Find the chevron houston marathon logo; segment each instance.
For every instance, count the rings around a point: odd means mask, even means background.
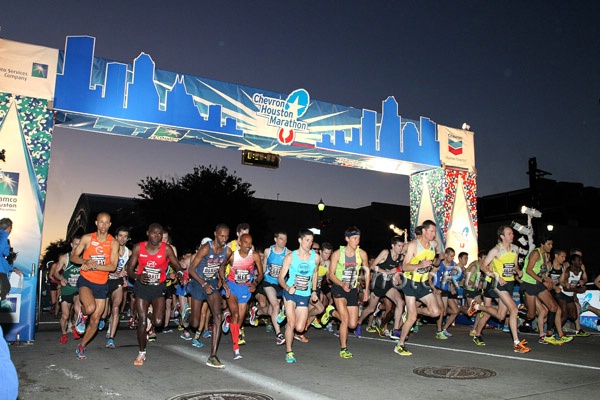
[[[279,143],[288,145],[294,142],[297,132],[308,132],[308,123],[304,121],[299,120],[306,112],[310,104],[310,97],[308,93],[305,89],[298,89],[289,94],[286,100],[266,96],[261,93],[255,93],[252,97],[252,101],[258,109],[257,115],[267,119],[267,125],[277,128],[277,138]]]
[[[453,140],[449,138],[448,141],[448,150],[451,154],[456,155],[461,155],[463,152],[463,144],[462,140]]]

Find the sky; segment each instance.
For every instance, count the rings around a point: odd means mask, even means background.
[[[314,100],[379,111],[388,95],[397,98],[400,116],[414,120],[424,115],[439,124],[459,128],[466,121],[475,133],[478,196],[483,196],[528,187],[528,158],[537,157],[538,168],[553,173],[549,178],[600,187],[600,169],[596,160],[600,150],[600,37],[598,2],[534,1],[294,1],[101,1],[31,2],[4,0],[0,17],[0,38],[63,49],[67,35],[96,36],[95,56],[129,63],[142,52],[149,54],[160,69],[283,93],[304,87]],[[321,197],[326,204],[358,208],[374,201],[408,205],[408,177],[283,159],[278,170],[241,166],[239,152],[55,128],[53,138],[42,246],[64,236],[69,219],[81,192],[135,197],[139,192],[138,182],[148,176],[182,176],[198,164],[224,165],[254,187],[256,197],[317,204]]]

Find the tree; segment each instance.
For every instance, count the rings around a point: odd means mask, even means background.
[[[142,192],[136,200],[136,206],[145,225],[140,231],[145,232],[143,237],[134,237],[135,241],[144,240],[146,227],[153,222],[158,222],[169,231],[180,254],[184,250],[194,250],[204,236],[213,237],[214,227],[219,223],[226,223],[230,228],[230,240],[235,238],[235,228],[238,223],[245,222],[250,224],[253,237],[261,238],[264,230],[264,212],[256,207],[252,201],[254,192],[251,188],[251,184],[228,172],[226,167],[217,168],[211,165],[194,167],[193,171],[179,178],[164,179],[152,177],[147,177],[138,184]]]
[[[59,256],[69,251],[70,250],[69,245],[64,239],[60,239],[50,243],[46,248],[43,254],[42,258],[40,262],[40,267],[41,269],[45,268],[50,261],[54,262],[58,261]]]

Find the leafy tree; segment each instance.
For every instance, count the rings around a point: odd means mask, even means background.
[[[40,262],[40,269],[46,268],[48,262],[53,261],[53,262],[58,261],[59,256],[69,251],[70,250],[69,245],[64,239],[60,239],[50,243],[46,248],[43,254],[42,258]]]
[[[252,202],[254,192],[251,188],[251,184],[230,173],[226,167],[217,168],[210,165],[194,167],[193,171],[181,177],[164,179],[153,177],[147,177],[138,184],[142,192],[135,201],[141,218],[144,222],[142,232],[134,237],[135,241],[144,240],[146,227],[153,222],[158,222],[169,231],[178,250],[193,250],[205,236],[213,237],[214,227],[219,223],[226,223],[230,228],[230,240],[235,239],[235,228],[239,222],[248,222],[251,226],[251,234],[257,238],[262,237],[264,229],[264,212]]]

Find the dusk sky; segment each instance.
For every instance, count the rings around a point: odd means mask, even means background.
[[[425,116],[440,124],[458,128],[467,121],[475,133],[478,196],[528,187],[527,164],[529,157],[537,157],[538,168],[552,173],[552,179],[600,187],[600,171],[596,159],[600,151],[600,41],[599,2],[533,1],[216,1],[101,1],[28,2],[4,0],[0,20],[0,37],[63,50],[67,35],[96,36],[95,56],[130,63],[142,52],[149,54],[158,68],[283,93],[304,87],[313,99],[342,105],[381,111],[381,103],[390,95],[397,99],[401,117],[413,119]],[[181,176],[200,164],[224,165],[253,186],[256,197],[316,203],[322,198],[329,205],[359,207],[374,201],[408,205],[408,177],[283,159],[279,170],[240,166],[240,152],[75,131],[57,127],[53,138],[43,243],[62,238],[79,194],[86,192],[135,197],[140,192],[137,183],[146,176]]]

